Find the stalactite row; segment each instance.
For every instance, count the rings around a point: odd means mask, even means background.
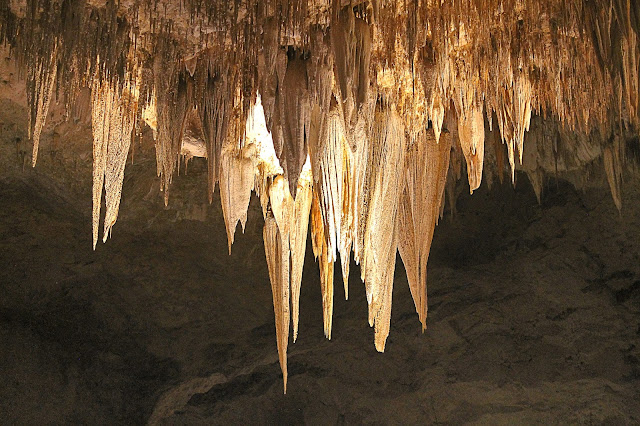
[[[54,95],[58,102],[62,101],[68,114],[81,87],[91,87],[94,78],[106,80],[122,89],[123,85],[130,83],[124,79],[127,69],[130,42],[129,31],[130,25],[110,1],[105,7],[100,9],[88,7],[84,0],[29,0],[24,2],[0,2],[0,41],[9,43],[20,70],[26,76],[27,96],[30,109],[29,120],[29,133],[33,143],[32,164],[36,164],[40,137],[49,109],[50,103]]]
[[[157,173],[161,178],[161,188],[164,193],[165,205],[168,204],[170,185],[178,162],[187,114],[189,110],[191,99],[187,92],[189,87],[186,78],[186,72],[180,69],[176,56],[176,48],[173,41],[161,36],[153,65],[154,84],[157,124],[157,134],[155,142],[156,147]]]
[[[117,219],[119,208],[124,177],[124,171],[134,130],[139,92],[134,80],[129,82],[121,89],[107,81],[102,81],[96,78],[92,86],[92,99],[93,167],[93,244],[94,250],[98,239],[101,201],[104,188],[106,210],[104,220],[103,242],[107,240],[111,230]]]
[[[251,191],[259,194],[265,222],[263,236],[273,296],[278,351],[286,390],[287,376],[286,354],[291,323],[294,342],[298,335],[299,299],[308,228],[320,273],[325,337],[331,339],[334,289],[334,267],[339,255],[346,298],[352,252],[366,290],[369,325],[374,328],[376,349],[384,351],[389,332],[396,254],[399,250],[423,331],[427,324],[427,263],[435,227],[444,210],[445,198],[454,212],[457,182],[466,171],[470,191],[507,173],[507,159],[513,181],[517,169],[527,173],[540,201],[546,173],[571,173],[595,161],[602,161],[616,206],[622,207],[621,183],[625,163],[623,138],[639,129],[640,6],[630,0],[593,2],[556,0],[283,0],[205,1],[199,0],[107,2],[76,0],[0,0],[0,40],[10,43],[21,70],[26,74],[34,165],[49,106],[54,97],[69,109],[80,87],[92,88],[93,172],[93,246],[98,241],[101,200],[105,192],[104,241],[117,218],[125,165],[134,130],[144,122],[153,129],[158,173],[165,204],[182,155],[207,157],[209,200],[218,184],[230,252],[238,222],[245,226]],[[204,148],[184,155],[190,143]]]
[[[597,129],[602,138],[637,128],[639,50],[638,39],[638,6],[629,0],[590,2],[487,0],[479,2],[414,0],[405,2],[318,0],[219,3],[194,1],[165,4],[160,8],[152,1],[126,5],[87,3],[83,0],[27,0],[2,4],[2,38],[13,44],[19,61],[28,70],[30,118],[35,164],[39,139],[55,84],[67,88],[62,94],[68,107],[79,87],[87,86],[95,74],[123,85],[129,45],[155,58],[148,65],[152,70],[154,61],[172,68],[175,61],[184,65],[197,87],[192,96],[184,98],[185,70],[156,69],[153,83],[145,80],[142,84],[166,88],[155,93],[161,98],[157,108],[169,120],[163,99],[179,96],[199,109],[210,153],[210,193],[214,190],[219,175],[221,151],[229,115],[245,117],[259,87],[264,99],[268,128],[274,132],[277,153],[292,190],[308,151],[312,106],[316,104],[325,115],[329,108],[326,93],[333,91],[348,142],[354,151],[358,140],[368,137],[372,114],[369,92],[391,94],[410,133],[421,120],[433,127],[437,140],[447,111],[466,123],[471,115],[478,127],[482,109],[490,126],[495,114],[501,136],[506,145],[513,179],[518,158],[522,163],[525,134],[535,113],[556,115],[562,125],[586,135]],[[159,161],[164,190],[168,188],[175,166],[174,156],[181,132],[170,135],[160,128]],[[475,152],[464,132],[463,145],[466,159]],[[473,188],[479,184],[479,166],[470,175]],[[327,68],[332,68],[333,81],[326,82]],[[171,53],[166,51],[171,44],[179,46]],[[197,22],[198,34],[189,29]],[[478,157],[469,165],[483,163]]]

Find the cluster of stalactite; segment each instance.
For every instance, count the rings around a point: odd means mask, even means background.
[[[245,225],[251,190],[259,194],[264,216],[264,243],[273,295],[278,350],[286,388],[286,354],[291,323],[297,339],[302,265],[310,226],[313,251],[320,268],[325,335],[331,339],[335,262],[340,258],[346,297],[351,255],[360,266],[377,350],[384,351],[389,330],[396,252],[400,253],[423,331],[427,320],[426,267],[435,226],[443,213],[445,200],[455,209],[455,183],[466,172],[470,191],[519,170],[527,173],[540,200],[546,173],[574,173],[599,160],[604,166],[616,206],[622,207],[621,183],[625,161],[624,140],[638,130],[640,50],[639,42],[640,6],[631,0],[584,1],[580,0],[248,0],[224,1],[183,0],[114,2],[95,0],[0,0],[0,42],[7,42],[27,81],[34,166],[39,140],[52,98],[71,106],[80,87],[92,89],[93,167],[93,245],[97,242],[103,187],[106,205],[103,234],[105,241],[117,217],[125,165],[132,139],[145,123],[153,128],[158,172],[166,204],[181,155],[207,157],[210,200],[218,183],[230,249],[237,224]],[[201,140],[202,153],[185,152],[185,146]]]

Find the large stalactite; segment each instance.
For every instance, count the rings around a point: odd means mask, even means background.
[[[625,142],[638,133],[640,100],[640,5],[630,0],[587,1],[577,0],[437,0],[276,0],[214,1],[184,0],[108,2],[79,0],[0,0],[0,42],[9,43],[13,57],[26,80],[33,165],[51,102],[61,102],[69,110],[81,88],[91,89],[93,144],[93,246],[97,242],[103,189],[106,201],[103,240],[116,222],[130,140],[146,122],[154,131],[158,174],[167,204],[173,177],[187,144],[202,139],[202,154],[208,161],[208,194],[210,201],[218,182],[230,251],[237,223],[245,224],[251,191],[259,194],[264,216],[264,243],[272,288],[278,351],[286,388],[286,355],[291,323],[294,342],[298,334],[299,298],[308,229],[320,271],[325,336],[331,339],[335,265],[339,253],[346,297],[351,255],[359,265],[369,304],[369,323],[375,330],[375,348],[384,351],[389,330],[396,252],[400,252],[422,330],[427,326],[427,262],[435,227],[444,210],[445,198],[455,211],[455,182],[466,172],[470,191],[507,174],[507,158],[512,180],[517,169],[527,173],[540,200],[546,173],[580,172],[595,162],[603,165],[616,207],[621,208]]]
[[[441,135],[437,143],[433,131],[420,134],[417,140],[407,149],[404,174],[404,188],[400,197],[398,217],[399,223],[399,242],[398,249],[404,263],[410,288],[423,330],[426,330],[427,307],[427,296],[426,275],[428,259],[435,226],[440,216],[441,207],[444,202],[444,193],[447,174],[449,167],[451,144],[451,135],[447,132]]]

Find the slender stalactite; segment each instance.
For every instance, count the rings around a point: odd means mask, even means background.
[[[286,361],[290,319],[293,321],[294,342],[297,336],[299,312],[299,299],[303,265],[306,247],[312,191],[311,180],[308,167],[306,171],[302,173],[297,185],[297,196],[295,201],[289,191],[288,181],[281,175],[275,176],[268,189],[269,209],[266,214],[264,231],[265,249],[272,287],[274,308],[275,312],[278,349],[280,356],[280,362],[284,377],[284,388],[286,393],[287,368]],[[290,310],[290,299],[293,315]]]
[[[271,283],[275,318],[277,346],[279,355],[279,359],[284,380],[284,391],[286,394],[287,380],[287,361],[286,356],[288,344],[290,317],[289,300],[290,296],[289,275],[289,243],[287,237],[283,238],[275,218],[272,214],[268,214],[265,220],[264,231],[264,240],[265,250]]]
[[[330,257],[326,238],[324,234],[325,227],[323,222],[319,197],[316,189],[313,194],[313,198],[311,212],[311,224],[312,242],[314,255],[319,263],[323,313],[324,331],[325,337],[331,339],[333,308],[333,300],[334,292],[333,288],[334,268],[334,261]]]
[[[37,160],[40,138],[49,110],[50,103],[54,93],[54,87],[57,74],[57,44],[54,40],[54,46],[50,53],[50,58],[40,58],[36,59],[36,63],[29,69],[28,88],[29,103],[31,104],[31,113],[29,116],[29,137],[33,140],[32,162],[32,166],[35,167]]]
[[[291,265],[291,295],[292,315],[293,337],[294,343],[297,338],[298,333],[299,313],[299,302],[307,240],[309,226],[310,212],[312,201],[312,191],[313,185],[309,174],[311,170],[303,168],[302,176],[298,181],[296,191],[296,197],[293,208],[293,212],[290,235]]]

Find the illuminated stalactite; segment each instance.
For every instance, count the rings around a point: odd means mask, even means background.
[[[195,76],[197,90],[195,102],[202,124],[204,138],[207,150],[208,178],[208,196],[211,203],[219,176],[221,167],[223,143],[227,136],[232,107],[233,96],[228,67],[224,66],[205,66],[200,62],[196,69]],[[209,54],[204,57],[204,63],[210,60]]]
[[[441,134],[438,143],[432,131],[422,133],[419,137],[407,150],[404,171],[404,186],[399,204],[399,242],[398,249],[405,267],[411,292],[423,331],[426,329],[427,307],[427,264],[432,239],[444,200],[444,192],[451,151],[451,136],[448,132]]]
[[[276,176],[271,183],[268,190],[269,208],[266,213],[264,232],[265,252],[267,259],[273,294],[274,309],[276,320],[276,334],[281,367],[284,377],[284,387],[286,392],[287,371],[286,356],[289,332],[290,319],[293,323],[294,342],[297,336],[299,312],[299,299],[309,220],[309,215],[311,204],[312,188],[309,167],[302,175],[296,186],[297,194],[295,201],[289,191],[288,181],[281,175]],[[290,301],[293,314],[291,316]]]
[[[93,246],[95,250],[98,237],[101,201],[104,188],[106,210],[104,220],[103,242],[106,242],[111,230],[117,219],[120,203],[125,167],[129,152],[136,115],[139,91],[135,81],[128,82],[121,90],[108,82],[102,82],[96,78],[92,87],[92,116],[93,150]]]
[[[298,333],[299,313],[299,302],[302,277],[309,225],[310,212],[312,200],[312,184],[311,179],[307,176],[298,180],[296,197],[293,208],[293,213],[290,234],[291,264],[291,286],[293,334],[293,340],[296,341]],[[307,175],[309,172],[307,168]]]
[[[313,193],[313,197],[311,213],[311,223],[312,243],[314,255],[319,264],[323,314],[324,332],[326,338],[331,339],[333,308],[333,301],[334,291],[333,287],[334,271],[334,260],[330,257],[327,243],[327,239],[324,233],[325,228],[322,216],[318,193],[316,188]]]
[[[400,118],[393,108],[381,107],[376,113],[370,140],[359,149],[357,157],[358,167],[358,192],[356,204],[357,229],[356,250],[361,270],[361,277],[364,283],[369,307],[369,324],[375,329],[375,344],[378,351],[383,352],[388,334],[391,312],[391,300],[397,248],[397,219],[398,201],[403,182],[401,172],[404,166],[405,144],[404,130]]]
[[[247,145],[241,148],[229,146],[222,151],[220,186],[220,196],[228,240],[229,252],[231,254],[231,247],[234,241],[234,236],[236,228],[238,222],[240,222],[244,233],[251,193],[254,188],[255,150],[255,145]]]
[[[485,140],[484,117],[481,109],[473,108],[464,112],[458,120],[458,134],[463,154],[466,160],[468,179],[471,193],[479,187],[482,179],[483,166],[484,162],[484,146]]]
[[[288,344],[290,317],[289,300],[290,296],[289,275],[289,262],[288,239],[284,238],[278,227],[276,220],[272,214],[268,214],[266,218],[263,232],[265,251],[271,284],[275,317],[277,346],[282,373],[284,381],[284,392],[286,393],[287,380],[288,376],[287,371],[287,360],[286,356]]]

